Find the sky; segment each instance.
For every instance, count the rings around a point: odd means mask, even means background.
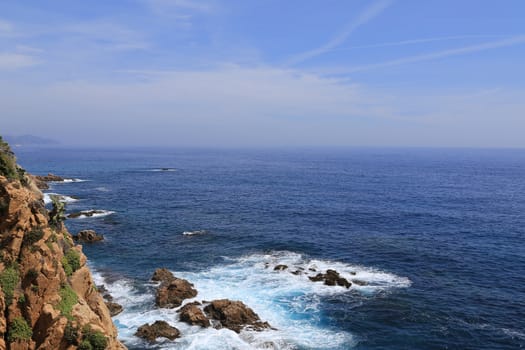
[[[29,134],[56,139],[66,145],[129,146],[276,147],[282,146],[525,147],[525,0],[367,0],[114,0],[73,1],[69,0],[0,0],[0,134]]]

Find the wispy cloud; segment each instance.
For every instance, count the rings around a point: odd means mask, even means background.
[[[32,56],[24,54],[12,53],[0,53],[0,70],[14,70],[31,66],[33,66],[39,63],[37,59]]]
[[[92,21],[90,22],[81,22],[70,25],[66,25],[56,30],[59,32],[66,33],[88,41],[101,43],[108,48],[114,50],[141,50],[146,49],[150,46],[141,33],[115,23],[104,21]]]
[[[329,51],[343,51],[359,49],[374,48],[389,47],[422,44],[443,41],[450,41],[470,39],[481,39],[500,38],[509,37],[509,35],[457,35],[455,36],[449,36],[426,38],[414,39],[397,41],[393,42],[386,42],[374,44],[345,47],[335,48]]]
[[[484,51],[523,44],[525,43],[525,35],[518,35],[502,40],[488,42],[480,44],[467,46],[459,48],[446,50],[430,53],[411,56],[379,63],[359,66],[346,70],[345,73],[350,73],[394,66],[433,60]]]
[[[367,23],[384,11],[392,2],[389,0],[382,0],[376,2],[369,6],[352,21],[348,23],[344,30],[323,45],[317,48],[294,56],[288,60],[287,65],[294,65],[325,53],[332,50],[346,41],[349,36],[359,27]]]

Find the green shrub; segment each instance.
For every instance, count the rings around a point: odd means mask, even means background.
[[[93,331],[89,326],[85,326],[83,330],[83,335],[84,339],[83,342],[87,341],[90,345],[92,347],[87,349],[99,350],[105,350],[108,344],[108,340],[107,338],[102,332],[98,331]]]
[[[93,350],[93,347],[90,342],[86,339],[87,340],[83,340],[78,347],[78,350]]]
[[[70,249],[64,256],[62,259],[62,264],[67,276],[70,276],[76,271],[80,268],[80,255],[76,250]]]
[[[68,344],[77,345],[78,343],[78,328],[74,326],[73,325],[70,319],[68,321],[64,330],[64,338]]]
[[[11,266],[5,269],[0,275],[0,286],[1,286],[5,296],[6,305],[10,305],[12,302],[15,288],[18,283],[19,279],[19,273],[16,267]]]
[[[26,303],[26,299],[24,294],[22,294],[18,299],[18,304],[20,305],[24,305]]]
[[[32,281],[36,279],[39,275],[39,273],[36,269],[32,268],[28,270],[25,277],[27,280]]]
[[[61,300],[57,307],[61,314],[65,316],[71,320],[72,318],[71,313],[74,305],[78,303],[78,297],[74,290],[67,284],[65,284],[60,288],[59,293]]]
[[[25,234],[24,238],[24,242],[31,245],[39,241],[44,236],[44,232],[41,227],[37,227],[32,229],[32,230]]]
[[[18,317],[13,319],[9,326],[8,330],[8,334],[7,338],[9,342],[13,342],[19,340],[30,340],[32,336],[32,330],[25,319],[21,317]]]
[[[5,177],[9,179],[18,179],[18,174],[16,166],[14,157],[1,149],[0,150],[0,175]]]

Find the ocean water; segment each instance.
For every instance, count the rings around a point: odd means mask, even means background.
[[[125,311],[114,318],[122,341],[131,349],[517,349],[525,347],[525,150],[345,149],[246,150],[132,149],[43,149],[17,148],[18,161],[29,171],[36,174],[57,173],[72,180],[55,184],[46,192],[63,194],[69,211],[96,209],[106,211],[95,217],[66,220],[71,232],[91,228],[105,235],[105,242],[83,246],[98,283],[105,284]],[[223,298],[243,300],[276,330],[236,333],[228,330],[202,329],[179,322],[177,312],[154,307],[155,285],[148,280],[156,267],[166,267],[195,284],[199,292],[196,301]],[[275,264],[287,264],[290,270],[315,268],[319,272],[332,267],[348,278],[367,282],[367,286],[331,287],[309,281],[306,275],[294,275],[287,271],[272,271]],[[159,319],[164,319],[181,330],[183,337],[173,342],[163,340],[152,346],[133,336],[138,326]]]

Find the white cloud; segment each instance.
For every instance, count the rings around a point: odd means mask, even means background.
[[[34,66],[40,62],[32,56],[23,54],[13,53],[0,53],[0,70],[14,70],[31,66]]]
[[[356,29],[372,20],[386,9],[392,2],[388,0],[375,1],[376,2],[369,6],[357,16],[354,20],[347,24],[345,29],[322,46],[306,52],[298,54],[288,60],[288,65],[294,65],[325,53],[332,50],[346,41],[347,39]]]

